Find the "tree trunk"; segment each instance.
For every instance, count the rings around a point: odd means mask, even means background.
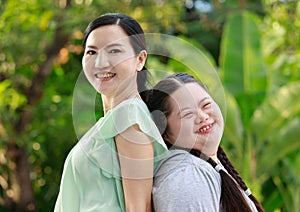
[[[7,189],[5,193],[5,206],[12,212],[24,211],[28,212],[31,211],[35,211],[34,194],[32,187],[32,184],[30,178],[30,170],[25,149],[17,146],[14,141],[7,145],[7,150],[5,156],[7,157],[7,161],[10,168],[9,173],[9,185],[10,185]]]
[[[61,48],[65,46],[68,40],[68,38],[60,24],[63,20],[63,15],[58,15],[57,20],[58,26],[55,32],[54,38],[52,43],[46,51],[46,60],[40,66],[29,87],[21,92],[27,97],[27,105],[22,109],[16,112],[20,115],[19,120],[14,124],[13,135],[6,135],[5,129],[0,121],[0,135],[7,145],[4,148],[2,153],[0,152],[5,158],[6,164],[0,164],[3,170],[3,178],[0,179],[0,185],[3,190],[3,199],[5,207],[11,212],[24,211],[37,211],[35,203],[34,193],[30,176],[30,164],[28,160],[26,149],[26,141],[16,142],[18,139],[22,139],[24,133],[26,133],[26,126],[31,123],[32,119],[31,108],[40,100],[43,95],[43,86],[46,79],[50,75],[55,57],[57,56]],[[66,8],[70,5],[70,0],[68,0]],[[24,145],[21,146],[17,143],[23,143]]]

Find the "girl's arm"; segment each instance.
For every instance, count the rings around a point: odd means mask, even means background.
[[[123,187],[125,201],[126,211],[129,212],[138,212],[142,211],[151,212],[151,197],[153,178],[154,151],[153,144],[152,140],[146,135],[140,131],[138,125],[134,125],[129,128],[120,134],[115,137],[115,140],[118,153],[121,170]]]

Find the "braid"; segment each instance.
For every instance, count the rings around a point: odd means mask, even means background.
[[[225,167],[228,172],[237,182],[244,191],[246,191],[248,189],[246,185],[239,174],[235,169],[230,161],[227,156],[223,149],[219,146],[217,154],[217,156],[220,161]]]
[[[243,190],[247,192],[248,188],[240,175],[233,166],[223,149],[219,146],[217,154],[217,156],[220,161],[225,167],[228,172],[236,181]],[[262,206],[252,193],[250,191],[250,194],[248,195],[251,200],[252,200],[256,207],[259,212],[263,212],[264,210]]]
[[[231,211],[242,212],[250,212],[252,211],[240,190],[238,186],[234,181],[231,176],[229,176],[225,170],[212,159],[206,156],[199,151],[194,149],[189,152],[190,153],[208,162],[215,170],[219,172],[221,179],[221,205],[223,210],[227,212],[233,212]]]

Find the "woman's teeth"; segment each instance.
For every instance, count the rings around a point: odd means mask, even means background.
[[[209,125],[199,129],[199,132],[204,132],[211,128],[213,125],[214,124],[211,124]]]
[[[106,73],[104,74],[97,74],[95,75],[97,79],[98,78],[111,78],[117,74],[111,73]]]

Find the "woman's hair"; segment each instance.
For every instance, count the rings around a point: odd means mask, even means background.
[[[221,206],[224,211],[251,211],[251,210],[242,193],[240,188],[245,191],[249,190],[239,174],[235,169],[227,157],[223,150],[219,145],[217,156],[220,161],[225,168],[231,176],[230,177],[224,169],[218,169],[217,164],[214,160],[206,156],[198,150],[193,149],[189,151],[192,154],[203,159],[209,163],[213,168],[219,172],[222,180],[221,185]],[[147,101],[147,105],[149,109],[153,116],[153,119],[163,137],[168,130],[167,121],[166,119],[169,115],[172,110],[169,99],[171,94],[177,90],[182,84],[191,83],[198,83],[201,87],[207,91],[207,89],[205,85],[197,80],[193,76],[186,74],[182,73],[178,73],[170,76],[162,80],[158,83],[153,88],[150,96]],[[261,205],[255,197],[251,194],[248,194],[249,198],[253,201],[256,207],[259,212],[264,211]],[[169,142],[165,141],[169,149],[170,148],[179,148],[171,145]],[[154,111],[161,111],[158,113]]]
[[[139,54],[142,50],[147,50],[144,32],[140,25],[136,20],[131,17],[124,14],[118,13],[108,13],[103,15],[102,15],[90,22],[85,31],[83,41],[83,46],[85,49],[87,39],[90,33],[94,30],[100,27],[108,25],[116,25],[120,26],[129,37],[130,42],[135,52],[135,54]],[[146,84],[148,81],[147,77],[148,71],[144,66],[141,71],[138,72],[137,79],[138,90],[142,98],[144,99],[146,94],[147,89]]]

